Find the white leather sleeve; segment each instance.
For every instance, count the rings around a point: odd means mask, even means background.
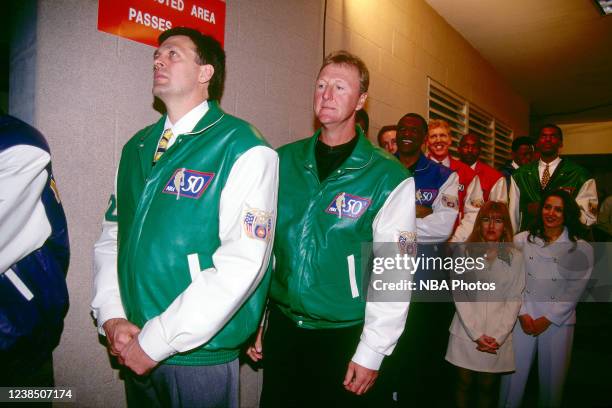
[[[106,321],[112,318],[127,318],[120,297],[117,270],[117,245],[118,227],[116,219],[116,181],[115,183],[115,191],[109,201],[109,206],[107,209],[107,216],[103,219],[102,226],[102,232],[98,240],[94,246],[94,265],[93,288],[93,298],[90,306],[98,327],[99,334],[105,335],[102,327]]]
[[[391,354],[404,328],[408,311],[409,301],[404,302],[367,302],[366,305],[364,326],[358,347],[351,360],[364,367],[375,370],[379,369],[385,355]],[[401,233],[407,233],[416,236],[415,186],[414,178],[410,177],[398,185],[389,196],[373,221],[373,237],[374,243],[397,243]],[[374,256],[381,255],[376,253],[376,244]]]
[[[50,161],[50,155],[42,149],[28,145],[17,145],[0,152],[0,274],[6,272],[12,265],[43,245],[51,233],[51,226],[40,198],[49,176],[46,167]]]

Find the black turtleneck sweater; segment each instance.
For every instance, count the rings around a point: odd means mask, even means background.
[[[342,163],[351,155],[358,141],[358,136],[356,136],[347,143],[335,146],[329,146],[318,139],[315,148],[315,156],[317,165],[317,169],[320,182],[324,181],[332,172],[339,168]]]

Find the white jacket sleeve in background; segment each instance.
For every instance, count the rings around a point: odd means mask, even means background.
[[[445,242],[451,235],[458,213],[457,203],[458,191],[458,176],[456,172],[452,172],[446,181],[440,188],[437,196],[432,206],[433,213],[421,218],[416,218],[417,234],[417,238],[420,243],[428,243]],[[455,205],[454,207],[447,205],[449,198]],[[446,201],[442,198],[446,196]]]
[[[451,242],[465,242],[471,233],[473,229],[476,217],[480,209],[480,205],[484,204],[483,193],[478,176],[475,176],[467,189],[465,197],[464,210],[464,214],[451,239]]]
[[[575,200],[581,211],[580,221],[584,224],[588,226],[595,224],[597,220],[598,197],[597,194],[596,183],[594,179],[589,179],[583,184],[578,193]]]
[[[520,232],[519,229],[521,221],[520,206],[520,191],[513,177],[510,177],[509,202],[509,207],[510,217],[514,233],[516,234]]]
[[[495,201],[499,202],[508,203],[508,191],[505,177],[502,176],[495,182],[491,189],[489,193],[488,201]]]

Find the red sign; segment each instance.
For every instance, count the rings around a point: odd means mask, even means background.
[[[183,26],[193,28],[213,37],[224,45],[224,34],[226,5],[224,0],[99,0],[98,30],[113,34],[152,46],[157,47],[157,37],[168,28]]]

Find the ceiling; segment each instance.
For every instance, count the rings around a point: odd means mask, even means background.
[[[612,16],[602,16],[592,0],[425,0],[435,10],[508,80],[516,91],[529,101],[532,119],[539,120],[554,117],[558,122],[569,121],[591,121],[612,119]]]

